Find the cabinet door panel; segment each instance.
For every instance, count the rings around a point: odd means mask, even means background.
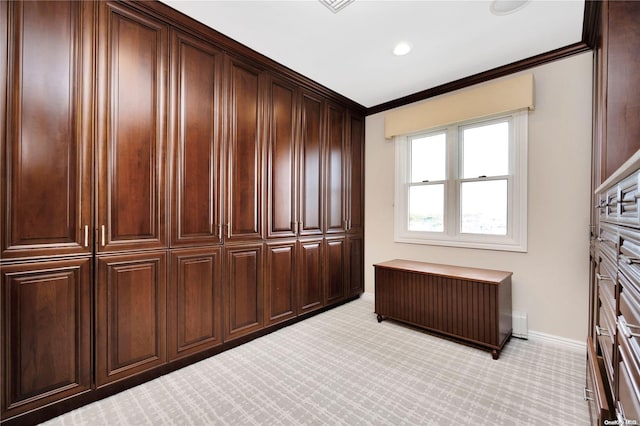
[[[299,234],[304,235],[322,234],[322,217],[323,207],[322,184],[324,176],[323,169],[323,145],[322,141],[323,100],[304,92],[301,103],[302,120],[302,126],[300,150],[300,172],[299,176],[300,192],[300,227]]]
[[[174,163],[171,182],[172,190],[172,223],[171,246],[220,243],[221,224],[219,212],[220,150],[220,129],[222,54],[211,46],[179,32],[172,32],[172,63],[171,140]]]
[[[168,347],[170,360],[192,354],[222,344],[222,315],[221,294],[222,276],[221,247],[214,248],[181,250],[171,251],[171,278],[168,285]]]
[[[166,334],[166,252],[160,252],[98,257],[98,273],[96,311],[97,316],[96,379],[98,386],[120,379],[163,364],[166,360],[165,338]]]
[[[228,208],[227,217],[227,239],[232,240],[262,239],[262,164],[261,131],[263,124],[262,113],[261,76],[259,71],[245,64],[231,60],[229,73],[230,83],[229,120],[228,147],[227,204]]]
[[[295,316],[296,310],[296,241],[290,242],[268,243],[266,247],[266,299],[265,303],[266,319],[267,323],[275,323]]]
[[[224,299],[225,297],[225,340],[241,336],[262,328],[263,322],[263,294],[262,271],[262,244],[253,244],[230,248],[226,248],[226,266]]]
[[[330,104],[329,103],[327,115],[327,147],[326,168],[327,172],[326,179],[326,216],[326,233],[341,233],[346,231],[345,200],[345,170],[346,150],[344,133],[345,129],[345,112],[343,108]]]
[[[326,280],[325,284],[326,288],[325,292],[326,296],[325,304],[329,304],[334,303],[344,298],[347,285],[346,280],[347,267],[346,266],[346,244],[344,238],[327,238],[325,241],[325,266]]]
[[[364,123],[361,117],[350,116],[350,136],[348,140],[349,146],[349,175],[347,188],[348,194],[348,223],[347,227],[350,232],[361,234],[364,232]]]
[[[4,361],[2,375],[2,417],[6,418],[5,414],[14,415],[90,389],[91,383],[91,333],[90,329],[91,289],[91,259],[83,259],[41,262],[34,264],[18,264],[1,267],[2,283],[2,348]]]
[[[143,15],[129,10],[122,4],[100,3],[99,52],[98,64],[99,70],[98,105],[99,179],[98,183],[99,199],[98,219],[100,239],[99,251],[104,252],[137,248],[160,248],[166,246],[165,227],[165,123],[166,107],[165,102],[167,42],[167,27]]]
[[[364,273],[364,247],[362,235],[349,235],[347,239],[348,271],[348,295],[353,296],[361,294],[364,290],[364,281],[363,277]]]
[[[640,71],[640,58],[637,53],[640,49],[640,33],[638,29],[638,21],[640,17],[640,3],[633,1],[608,1],[602,6],[608,10],[607,36],[606,93],[605,129],[606,133],[604,158],[606,175],[606,179],[640,148],[640,84],[638,84],[638,75]]]
[[[79,2],[10,2],[1,6],[12,10],[13,30],[8,41],[10,45],[8,71],[7,138],[3,137],[2,186],[2,203],[0,217],[2,224],[2,258],[71,253],[90,253],[89,228],[91,224],[91,111],[92,63],[91,40],[93,28],[91,24],[92,4]]]
[[[322,239],[299,241],[299,271],[298,275],[299,291],[299,314],[317,309],[323,306],[323,243]]]
[[[296,235],[295,200],[295,156],[296,120],[297,116],[296,105],[296,89],[288,84],[273,80],[270,84],[268,112],[269,125],[268,129],[267,162],[267,237],[290,237]]]

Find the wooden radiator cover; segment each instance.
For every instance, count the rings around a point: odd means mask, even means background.
[[[500,352],[512,334],[511,272],[453,266],[402,260],[393,260],[373,265],[375,269],[375,311],[378,315],[378,321],[388,318],[436,332],[491,350],[494,359],[498,359]]]

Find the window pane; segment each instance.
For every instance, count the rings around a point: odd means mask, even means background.
[[[463,156],[462,161],[463,179],[476,178],[480,176],[496,176],[507,175],[509,172],[509,121],[464,129],[462,133],[462,148]]]
[[[506,235],[507,231],[507,180],[497,180],[493,181],[485,181],[465,182],[461,184],[461,233],[501,235]]]
[[[440,181],[445,179],[446,155],[446,133],[427,136],[411,138],[411,182]]]
[[[437,184],[435,185],[427,185],[411,186],[409,189],[409,231],[443,232],[444,228],[444,184]]]

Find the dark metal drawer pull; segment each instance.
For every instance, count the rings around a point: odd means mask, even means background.
[[[602,328],[598,325],[595,326],[596,332],[596,334],[599,336],[610,336],[608,329],[606,329]]]
[[[588,398],[587,393],[593,393],[593,391],[585,387],[584,386],[583,394],[584,400],[587,401],[592,401],[595,400],[591,397],[589,397]]]

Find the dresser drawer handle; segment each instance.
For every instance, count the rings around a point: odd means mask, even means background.
[[[598,280],[607,281],[613,281],[611,277],[603,275],[599,274],[601,273],[596,273],[596,276]]]
[[[610,336],[608,329],[606,329],[602,328],[598,325],[595,326],[596,332],[596,334],[599,336]]]
[[[640,333],[634,332],[631,330],[640,330],[640,326],[639,325],[631,324],[627,323],[626,318],[625,320],[624,316],[620,315],[618,318],[618,323],[622,333],[628,338],[635,337],[639,337],[640,339]]]
[[[587,393],[593,393],[593,391],[585,387],[584,386],[583,393],[583,397],[585,401],[592,401],[595,399],[592,397],[587,396]]]
[[[629,264],[640,263],[640,258],[635,257],[631,257],[624,255],[620,255],[620,259],[626,263]]]
[[[617,203],[622,204],[632,204],[636,203],[639,198],[640,198],[640,194],[636,193],[630,200],[619,199],[617,202]]]

